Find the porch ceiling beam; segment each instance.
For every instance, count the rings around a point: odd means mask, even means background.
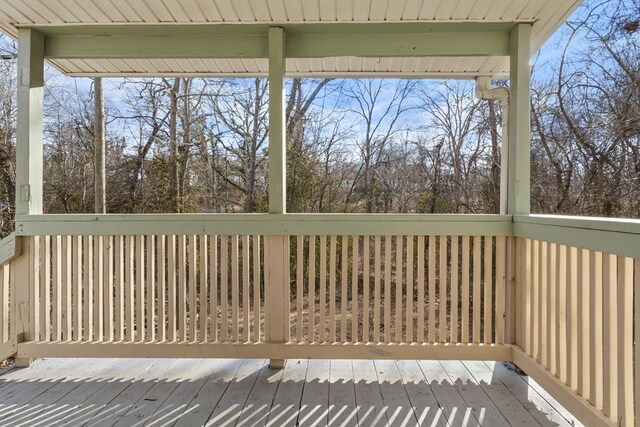
[[[285,56],[289,58],[312,58],[354,56],[365,57],[379,57],[506,56],[510,55],[510,34],[513,24],[478,23],[472,24],[448,23],[422,24],[330,24],[286,25],[280,26],[286,34]],[[260,24],[234,25],[109,26],[84,26],[38,27],[46,37],[45,57],[49,59],[154,58],[269,58],[268,27]]]

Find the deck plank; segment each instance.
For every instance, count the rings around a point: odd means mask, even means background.
[[[461,361],[440,361],[441,364],[454,385],[466,403],[467,407],[470,407],[475,416],[482,425],[496,426],[509,426],[508,422],[494,404],[480,385],[467,369]]]
[[[398,368],[407,394],[412,405],[414,413],[419,425],[444,427],[448,425],[443,411],[438,404],[437,400],[431,388],[427,382],[417,362],[413,360],[402,360],[396,362]]]
[[[236,426],[264,426],[267,424],[269,413],[274,401],[277,390],[283,374],[283,369],[272,369],[265,363],[262,367],[245,403]]]
[[[399,370],[394,360],[376,360],[374,363],[379,382],[381,385],[381,391],[389,426],[413,426],[417,424],[417,420],[414,413],[413,406],[410,401],[408,396]]]
[[[328,422],[329,392],[329,384],[330,360],[310,360],[308,364],[306,380],[304,385],[299,416],[298,417],[298,425],[302,427],[312,426],[317,427],[322,427],[327,426]]]
[[[464,425],[466,426],[479,425],[478,421],[473,414],[470,407],[469,409],[464,400],[442,366],[438,361],[417,361],[427,382],[430,386],[446,418],[448,424],[452,426]]]
[[[369,426],[374,427],[386,425],[388,421],[380,387],[373,360],[352,360],[357,412],[358,426]]]
[[[214,371],[210,374],[205,383],[188,403],[183,412],[174,414],[177,418],[174,426],[188,426],[201,425],[205,424],[236,376],[243,363],[241,359],[225,359],[218,360]]]
[[[292,427],[296,425],[300,409],[302,393],[307,372],[308,360],[290,360],[286,360],[286,365],[271,408],[269,413],[267,425],[272,426]]]
[[[257,359],[246,359],[241,365],[233,379],[210,415],[206,423],[207,426],[230,425],[235,425],[238,419],[252,389],[262,369],[265,364],[265,360]],[[195,425],[180,422],[179,425]]]
[[[353,377],[353,369],[351,360],[331,360],[329,384],[329,426],[347,426],[357,424],[356,405],[354,384]]]

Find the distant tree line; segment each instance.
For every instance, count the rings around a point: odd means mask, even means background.
[[[305,79],[288,79],[286,106],[288,211],[296,212],[497,213],[499,208],[500,158],[500,105],[495,101],[481,101],[473,95],[473,82],[357,79]],[[172,212],[266,212],[268,208],[268,86],[266,79],[169,78],[106,80],[107,213]],[[598,3],[588,0],[562,30],[565,36],[550,60],[533,58],[532,125],[532,211],[542,213],[640,217],[640,0],[606,0]],[[45,211],[51,213],[92,212],[94,207],[94,113],[92,88],[86,79],[74,83],[49,69],[45,98]],[[0,233],[11,231],[15,193],[15,124],[16,118],[15,45],[5,40],[0,74]]]

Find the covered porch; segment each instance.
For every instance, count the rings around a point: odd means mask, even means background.
[[[106,425],[161,404],[180,388],[213,383],[226,387],[217,396],[207,392],[208,420],[235,425],[253,399],[269,398],[262,412],[246,414],[267,423],[279,398],[297,400],[286,420],[304,421],[304,391],[316,386],[328,403],[318,406],[319,424],[336,418],[369,424],[368,407],[386,423],[395,425],[395,413],[413,425],[428,416],[446,424],[494,420],[565,424],[576,418],[587,425],[634,425],[640,404],[638,348],[640,329],[640,221],[530,215],[530,57],[580,2],[568,1],[515,1],[502,11],[488,7],[480,17],[476,1],[442,2],[456,6],[432,8],[431,2],[407,2],[403,15],[420,6],[414,18],[398,16],[394,1],[351,2],[351,13],[328,1],[318,1],[318,16],[277,18],[281,1],[251,1],[252,18],[242,15],[248,11],[221,1],[190,8],[169,0],[151,6],[125,1],[112,10],[96,7],[94,18],[63,18],[70,9],[34,2],[0,3],[0,25],[19,40],[16,232],[0,243],[0,358],[16,355],[16,365],[25,367],[40,358],[108,358],[104,365],[87,361],[51,359],[11,373],[0,390],[32,402],[51,398],[34,417],[45,419],[66,413],[29,373],[43,369],[51,376],[52,395],[68,376],[88,383],[129,384],[112,401],[127,399],[127,412],[105,406],[93,414],[112,413]],[[269,78],[269,214],[51,215],[42,212],[42,109],[45,59],[70,75],[263,75]],[[491,78],[509,78],[509,115],[502,148],[502,213],[495,215],[287,214],[286,205],[285,77],[289,75],[479,78],[484,93]],[[217,407],[232,392],[246,400],[241,408]],[[529,383],[496,361],[513,362],[536,382]],[[376,69],[382,57],[396,59],[396,68]],[[145,400],[146,392],[158,389],[163,395]],[[74,405],[96,405],[92,396]],[[110,358],[150,358],[146,362]],[[430,58],[419,66],[409,59]],[[113,389],[104,385],[91,396]],[[30,385],[20,392],[20,377]],[[6,420],[17,417],[9,406]]]

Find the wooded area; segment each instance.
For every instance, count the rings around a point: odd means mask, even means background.
[[[476,99],[472,82],[363,79],[291,79],[287,83],[287,203],[289,212],[497,213],[499,209],[501,110],[499,102]],[[173,78],[105,79],[106,161],[106,212],[112,213],[169,212],[267,212],[268,90],[267,79]],[[610,0],[602,2],[586,1],[555,38],[561,45],[546,46],[533,60],[532,125],[532,212],[629,217],[640,217],[640,0]],[[71,80],[49,69],[45,99],[45,213],[78,213],[95,211],[94,178],[95,111],[92,85],[88,79]],[[0,230],[3,235],[12,230],[15,193],[16,45],[5,39],[0,68]]]

